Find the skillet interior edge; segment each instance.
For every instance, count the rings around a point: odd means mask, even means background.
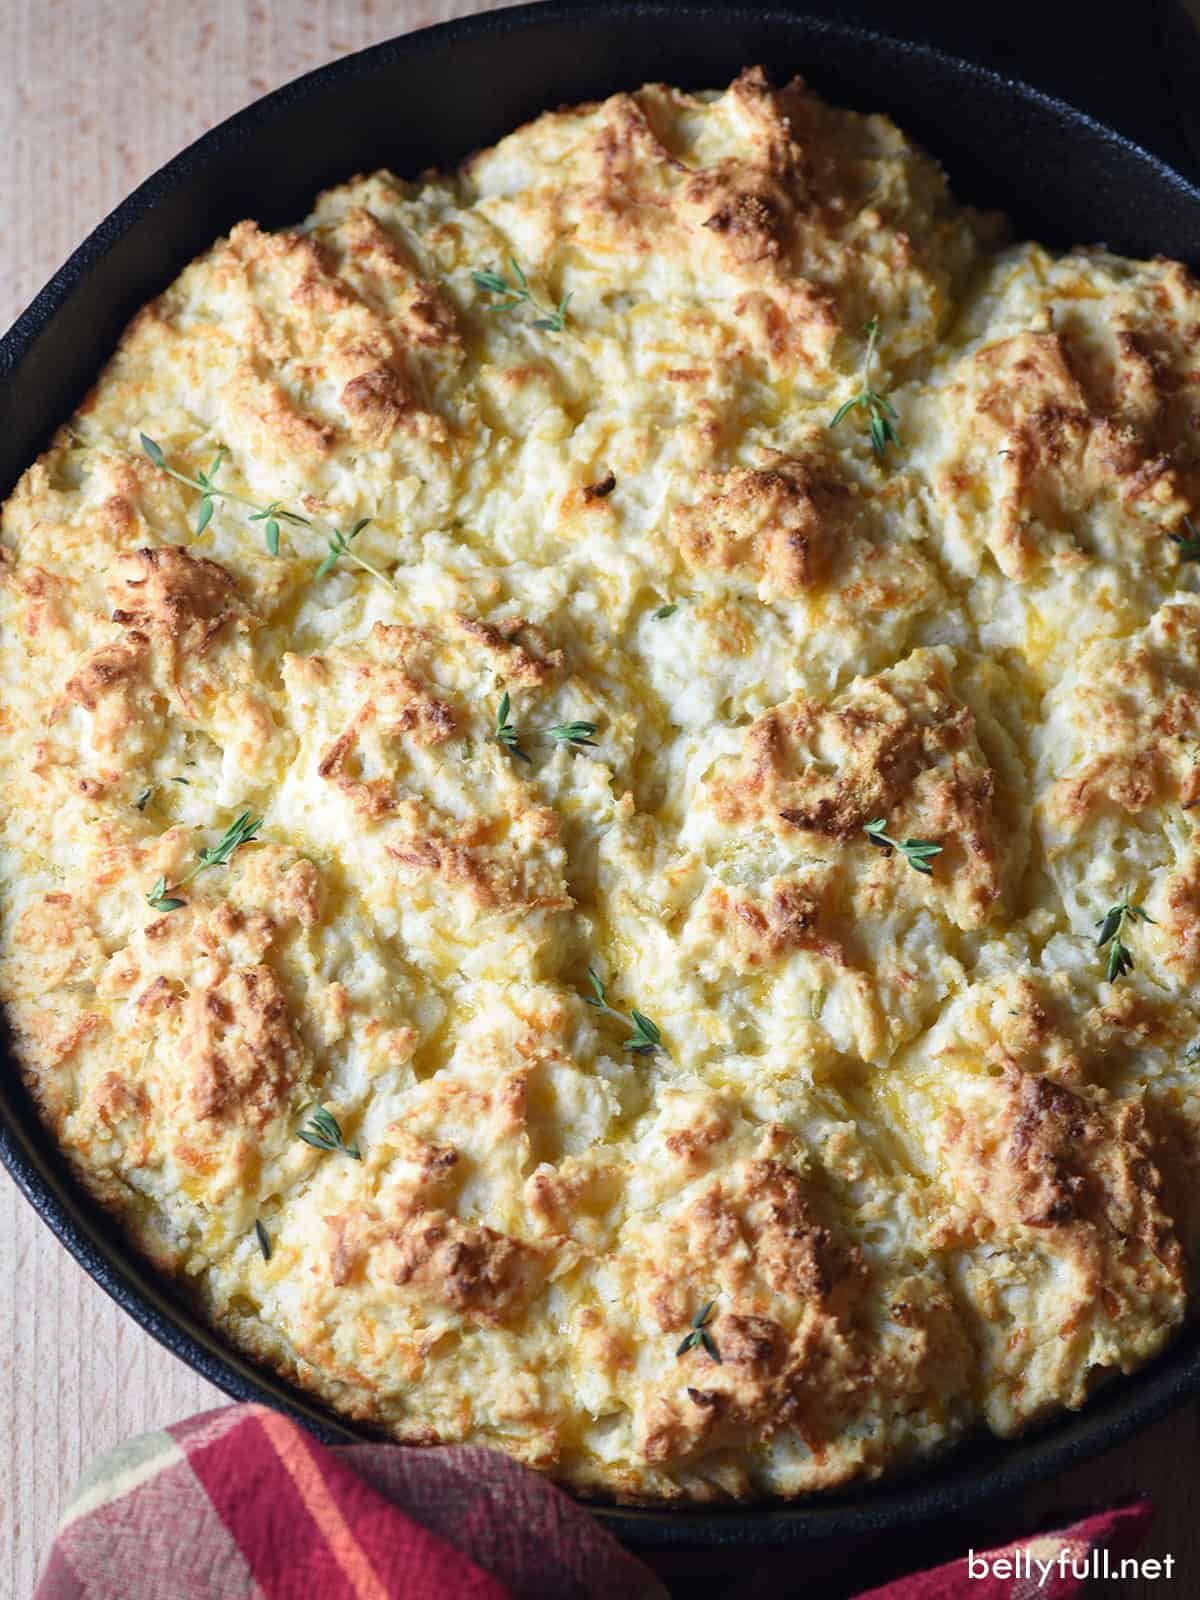
[[[0,500],[85,394],[133,312],[164,288],[183,266],[244,215],[276,227],[303,217],[317,191],[357,171],[384,164],[403,174],[453,162],[546,108],[661,79],[692,87],[720,85],[748,63],[763,62],[778,80],[799,71],[826,97],[855,108],[884,110],[944,162],[959,198],[1011,212],[1022,234],[1055,245],[1102,241],[1126,255],[1164,254],[1200,264],[1200,189],[1144,149],[1040,91],[935,51],[849,24],[742,4],[610,4],[525,6],[427,29],[339,60],[268,95],[208,133],[145,182],[90,235],[0,342]],[[969,1443],[916,1475],[853,1492],[776,1508],[695,1512],[594,1508],[613,1533],[637,1542],[778,1543],[869,1532],[950,1513],[1044,1479],[1117,1443],[1200,1390],[1200,1330],[1193,1324],[1156,1363],[1100,1392],[1083,1410],[1015,1443]],[[0,1157],[38,1213],[91,1276],[157,1340],[234,1398],[270,1400],[334,1443],[365,1436],[233,1350],[137,1258],[116,1227],[74,1185],[19,1083],[10,1052],[0,1074]]]

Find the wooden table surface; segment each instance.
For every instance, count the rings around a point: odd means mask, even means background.
[[[0,9],[0,201],[4,246],[0,259],[0,327],[5,327],[88,230],[141,179],[202,131],[255,97],[318,64],[410,28],[492,7],[477,0],[54,0],[3,0]],[[0,1600],[29,1600],[65,1495],[91,1456],[134,1433],[224,1402],[221,1394],[156,1345],[85,1276],[28,1207],[7,1176],[0,1176],[0,1589]],[[1200,1592],[1200,1413],[1193,1404],[1127,1446],[1047,1486],[990,1509],[987,1520],[1000,1535],[1054,1513],[1140,1490],[1152,1492],[1159,1512],[1147,1553],[1176,1555],[1176,1582],[1102,1586],[1114,1600]],[[915,1534],[886,1550],[886,1564],[905,1571],[968,1530],[961,1520],[953,1528]],[[862,1581],[881,1581],[879,1548],[863,1559]],[[789,1593],[805,1563],[802,1555],[791,1562]],[[844,1592],[854,1584],[846,1573],[829,1588]],[[758,1581],[755,1595],[777,1592]]]

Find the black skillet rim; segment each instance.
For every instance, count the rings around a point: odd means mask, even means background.
[[[708,1511],[590,1507],[606,1527],[623,1540],[646,1544],[779,1544],[866,1534],[951,1514],[1044,1480],[1116,1445],[1200,1391],[1200,1329],[1193,1324],[1157,1361],[1099,1392],[1084,1408],[1016,1442],[965,1443],[915,1474],[847,1493],[760,1509]],[[807,31],[807,37],[840,36],[983,83],[1072,125],[1154,171],[1157,179],[1200,208],[1200,188],[1146,148],[1053,95],[929,45],[908,41],[861,25],[761,5],[722,5],[655,0],[577,5],[561,0],[467,17],[394,38],[315,69],[262,97],[205,133],[143,182],[94,229],[43,288],[0,341],[0,376],[10,380],[42,331],[109,248],[149,209],[182,186],[209,155],[271,117],[280,107],[384,65],[412,60],[462,41],[532,27],[559,27],[589,18],[686,16],[719,24],[734,10],[746,16]],[[235,1400],[266,1401],[292,1415],[328,1443],[362,1442],[367,1439],[316,1402],[228,1346],[140,1258],[70,1176],[14,1076],[0,1081],[0,1159],[36,1212],[95,1282],[157,1341]]]

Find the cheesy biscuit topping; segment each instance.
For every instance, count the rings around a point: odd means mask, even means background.
[[[1010,1435],[1154,1356],[1186,1317],[1200,1248],[1200,844],[1200,530],[1200,292],[1181,266],[1007,244],[1000,222],[954,203],[939,169],[883,118],[845,112],[750,69],[721,94],[656,86],[543,116],[446,175],[356,177],[280,234],[241,222],[137,316],[91,394],[21,481],[0,518],[0,998],[24,1082],[78,1177],[230,1339],[346,1416],[403,1441],[491,1443],[593,1496],[685,1503],[799,1494],[898,1469],[984,1426]]]

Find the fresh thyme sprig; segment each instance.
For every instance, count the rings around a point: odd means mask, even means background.
[[[146,898],[152,909],[165,913],[182,907],[186,902],[178,897],[178,892],[184,888],[201,872],[212,867],[226,864],[240,846],[253,840],[262,824],[262,817],[253,817],[251,810],[244,810],[227,829],[217,847],[200,849],[198,863],[179,881],[169,886],[165,875],[160,877]]]
[[[1179,550],[1180,560],[1184,562],[1200,561],[1200,535],[1190,517],[1184,516],[1183,522],[1188,534],[1171,533],[1170,537]]]
[[[326,1108],[318,1106],[305,1126],[296,1132],[296,1137],[314,1148],[325,1151],[341,1151],[353,1159],[362,1160],[357,1142],[347,1144],[340,1126],[336,1119]]]
[[[608,1004],[606,998],[606,987],[593,967],[588,967],[588,977],[593,993],[582,997],[588,1005],[623,1022],[632,1029],[625,1046],[636,1054],[647,1055],[662,1047],[661,1032],[657,1025],[636,1008],[632,1008],[628,1017]]]
[[[884,460],[888,444],[900,444],[899,435],[894,425],[898,415],[888,399],[870,386],[871,370],[875,355],[878,336],[878,322],[873,318],[865,327],[868,338],[867,348],[863,366],[863,383],[859,392],[839,407],[828,425],[830,429],[836,428],[848,414],[860,408],[868,418],[871,444],[877,458]]]
[[[1099,929],[1096,943],[1099,950],[1109,946],[1105,977],[1111,984],[1134,968],[1134,957],[1122,937],[1127,921],[1153,923],[1154,919],[1150,918],[1142,906],[1130,902],[1127,897],[1123,901],[1110,907],[1097,925]]]
[[[699,1344],[716,1364],[722,1364],[722,1359],[711,1334],[708,1330],[708,1320],[715,1305],[715,1298],[708,1301],[692,1319],[691,1330],[684,1338],[676,1350],[676,1359],[680,1358]]]
[[[526,763],[531,763],[531,758],[520,746],[521,735],[510,720],[510,695],[506,690],[499,704],[493,738],[511,753]],[[596,725],[590,721],[576,720],[544,729],[545,736],[559,743],[564,743],[572,747],[595,746]],[[539,737],[536,729],[531,737]]]
[[[509,719],[510,705],[510,696],[506,690],[499,705],[494,733],[494,738],[509,752],[528,764],[532,759],[520,748],[519,735]]]
[[[526,276],[515,258],[510,256],[510,262],[516,282],[511,282],[498,272],[491,270],[477,270],[472,273],[473,282],[479,290],[504,297],[487,308],[489,312],[506,312],[524,304],[543,313],[531,323],[535,329],[557,333],[565,329],[567,308],[572,295],[568,292],[555,308],[540,302],[530,288]]]
[[[215,499],[227,500],[250,508],[250,522],[263,522],[266,547],[273,556],[278,556],[280,547],[280,524],[308,528],[325,535],[329,550],[314,574],[313,582],[322,579],[343,555],[393,591],[395,586],[392,580],[370,562],[349,547],[369,523],[371,518],[359,518],[349,533],[343,533],[333,526],[289,510],[280,500],[274,500],[265,505],[229,489],[216,485],[213,480],[226,452],[220,449],[209,470],[192,477],[169,464],[160,445],[143,432],[140,439],[144,451],[154,465],[178,481],[201,492],[202,497],[196,528],[197,535],[203,532],[211,519]]]
[[[273,1245],[267,1230],[261,1220],[255,1220],[255,1232],[257,1240],[263,1259],[268,1262],[272,1259]]]
[[[262,507],[257,501],[228,488],[215,485],[214,478],[227,452],[220,448],[207,472],[201,471],[194,477],[177,469],[168,462],[160,445],[142,431],[139,436],[142,447],[152,464],[182,484],[200,491],[201,499],[195,531],[197,535],[203,532],[211,519],[216,498],[247,506],[253,513],[249,521],[266,521],[267,544],[272,554],[278,554],[279,522],[306,527],[312,526],[311,520],[287,509],[279,500]]]
[[[915,870],[925,875],[932,875],[930,859],[941,853],[944,847],[936,842],[918,839],[896,840],[886,833],[887,818],[876,818],[864,825],[864,831],[872,843],[889,854],[894,850],[899,851]]]

